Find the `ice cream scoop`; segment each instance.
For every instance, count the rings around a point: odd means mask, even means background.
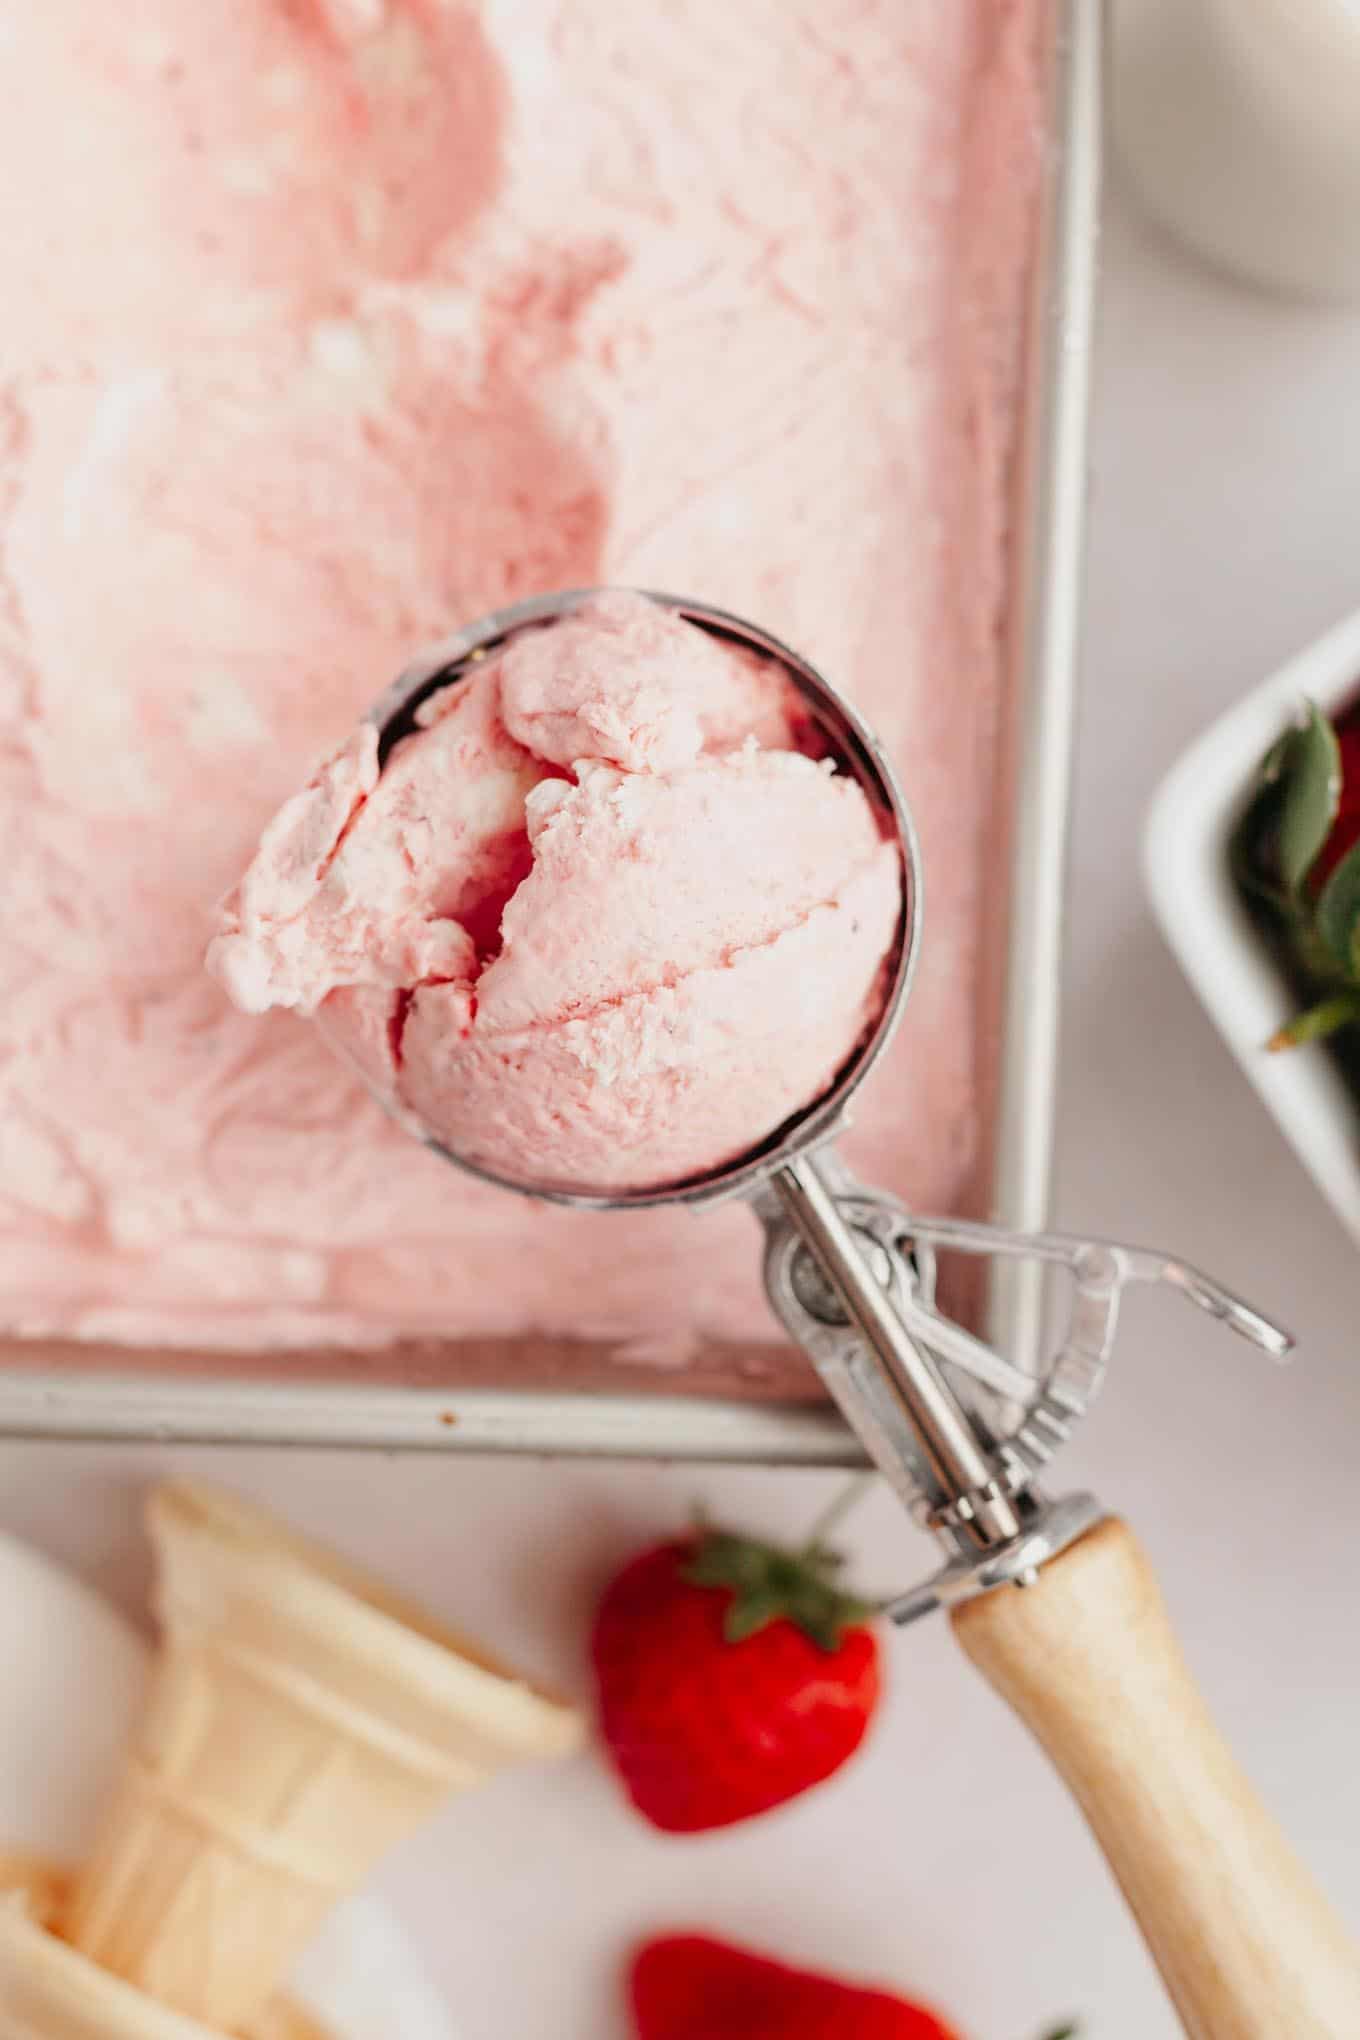
[[[853,1184],[826,1147],[897,1025],[910,985],[923,917],[916,831],[895,773],[871,729],[811,663],[757,625],[700,601],[627,590],[584,589],[536,599],[492,615],[445,641],[396,679],[349,742],[275,819],[225,913],[208,961],[240,1005],[310,1011],[409,1128],[458,1167],[523,1193],[596,1209],[749,1196],[767,1224],[767,1285],[774,1307],[909,1506],[948,1526],[956,1550],[989,1552],[1034,1524],[1031,1479],[1095,1389],[1120,1287],[1131,1279],[1167,1279],[1261,1344],[1279,1346],[1274,1329],[1200,1273],[1164,1257],[923,1218]],[[1034,1380],[932,1306],[935,1245],[968,1253],[1032,1253],[1072,1274],[1080,1309],[1036,1396]],[[994,1400],[979,1413],[962,1408],[938,1360]],[[1086,1519],[1069,1508],[1059,1527],[1071,1537]],[[509,1025],[484,1028],[486,1007]]]
[[[1112,1346],[1122,1291],[1131,1281],[1163,1282],[1276,1358],[1289,1351],[1288,1335],[1184,1261],[1099,1240],[1016,1234],[955,1219],[926,1219],[851,1180],[826,1145],[899,1019],[920,934],[921,887],[914,832],[892,770],[867,727],[813,667],[756,627],[706,605],[657,598],[687,622],[724,643],[779,663],[834,772],[853,780],[901,859],[900,906],[873,1002],[836,1075],[744,1151],[721,1153],[690,1179],[623,1188],[606,1173],[568,1188],[537,1174],[527,1151],[499,1170],[461,1140],[459,1126],[408,1122],[451,1160],[521,1191],[599,1207],[748,1196],[766,1228],[766,1285],[773,1306],[902,1500],[944,1543],[942,1570],[891,1606],[900,1622],[945,1606],[964,1649],[1042,1742],[1073,1789],[1127,1896],[1190,2032],[1348,2031],[1360,2015],[1360,1963],[1343,1929],[1254,1798],[1217,1735],[1182,1662],[1145,1557],[1129,1530],[1086,1493],[1050,1500],[1037,1479],[1098,1390]],[[1035,1379],[935,1308],[934,1261],[939,1250],[1027,1257],[1070,1278],[1070,1310],[1056,1349]],[[401,678],[372,712],[368,755],[395,757],[429,702],[528,632],[571,617],[594,598],[587,592],[544,599],[487,619]],[[621,876],[622,921],[641,909]],[[643,944],[656,933],[643,919],[634,930]]]

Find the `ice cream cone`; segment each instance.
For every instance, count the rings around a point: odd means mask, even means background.
[[[70,1871],[54,1861],[27,1853],[0,1853],[0,1904],[6,1903],[12,1893],[22,1897],[28,1917],[41,1927],[54,1927],[66,1907],[72,1879]]]
[[[293,2000],[285,1997],[273,2000],[249,2027],[247,2040],[331,2040],[330,2031],[319,2024]]]
[[[33,1918],[24,1895],[13,1891],[0,1899],[0,2040],[223,2040],[209,2029],[167,2010],[104,1971],[57,1939]]]
[[[75,1890],[64,1929],[75,1948],[173,2010],[219,2027],[242,2028],[258,2017],[325,1913],[361,1880],[375,1858],[422,1819],[448,1792],[476,1784],[507,1764],[564,1754],[580,1740],[581,1720],[566,1703],[535,1690],[325,1552],[289,1534],[261,1512],[212,1488],[173,1483],[153,1494],[148,1515],[158,1560],[157,1608],[164,1632],[151,1694],[122,1780]]]
[[[166,2024],[165,2010],[50,1937],[55,1921],[66,1904],[73,1879],[70,1870],[41,1858],[0,1854],[0,2040],[36,2040],[39,2035],[81,2036],[91,2032],[116,2040],[125,2034],[145,2035],[147,2040],[182,2040],[185,2035],[203,2036],[210,2030],[174,2015]],[[248,2030],[247,2040],[330,2040],[329,2032],[288,1997],[273,2000]]]

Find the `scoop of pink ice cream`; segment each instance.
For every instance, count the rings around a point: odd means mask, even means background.
[[[517,635],[503,652],[423,704],[418,727],[378,769],[377,732],[367,725],[268,826],[253,864],[227,903],[208,962],[240,1006],[312,1011],[382,1094],[463,1158],[524,1184],[610,1193],[670,1186],[735,1159],[825,1092],[882,1008],[884,967],[901,907],[901,863],[857,784],[798,747],[800,707],[780,667],[723,643],[639,594],[599,596],[559,622]]]

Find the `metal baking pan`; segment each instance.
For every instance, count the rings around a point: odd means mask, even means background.
[[[989,999],[998,1045],[990,1211],[1007,1228],[1035,1229],[1045,1221],[1049,1191],[1064,880],[1085,490],[1085,439],[1097,235],[1102,85],[1102,0],[1052,0],[1047,20],[1045,152],[1016,473],[1016,507],[1008,605],[1005,778],[1009,801],[1003,969]],[[409,1369],[400,1380],[372,1378],[375,1356],[353,1356],[345,1380],[296,1355],[287,1379],[220,1376],[203,1365],[113,1372],[72,1345],[50,1344],[0,1368],[0,1434],[26,1436],[569,1454],[839,1466],[863,1464],[863,1453],[837,1413],[821,1401],[760,1400],[734,1394],[722,1378],[729,1356],[714,1356],[704,1389],[669,1396],[574,1388],[491,1389],[462,1385],[470,1370]],[[1023,1366],[1037,1354],[1042,1306],[1039,1283],[1002,1264],[982,1302],[988,1334]]]

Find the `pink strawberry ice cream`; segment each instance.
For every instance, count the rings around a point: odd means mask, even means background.
[[[683,0],[633,9],[612,0],[47,0],[7,10],[0,80],[0,196],[7,281],[0,372],[0,1321],[44,1365],[53,1339],[122,1372],[162,1348],[208,1371],[345,1368],[449,1379],[449,1340],[491,1379],[604,1348],[649,1364],[724,1351],[765,1366],[772,1334],[744,1213],[581,1215],[512,1199],[423,1153],[292,1012],[243,1016],[201,966],[215,911],[274,814],[413,652],[467,620],[539,591],[605,583],[682,588],[756,619],[802,650],[864,709],[896,760],[921,833],[929,896],[925,946],[901,1036],[875,1077],[848,1152],[861,1171],[926,1209],[976,1208],[987,1199],[996,1054],[986,1015],[1005,908],[999,785],[1011,465],[1042,137],[1036,83],[1043,0]],[[545,809],[531,879],[520,833],[487,843],[486,894],[329,934],[367,981],[330,999],[383,1052],[371,1011],[404,987],[449,974],[403,1031],[404,1075],[448,1095],[434,1008],[468,997],[467,936],[512,1025],[557,1006],[522,974],[536,950],[511,920],[502,970],[488,898],[549,888],[576,811],[599,819],[609,770],[628,799],[693,749],[689,711],[624,697],[558,706],[545,673],[521,675],[520,721],[467,734],[486,754],[459,794]],[[301,818],[323,843],[353,807],[371,763],[349,753]],[[598,759],[554,819],[541,760]],[[688,954],[701,974],[747,931],[714,924]],[[253,996],[273,998],[295,964],[281,930]],[[721,773],[736,730],[701,724],[703,770]],[[826,1023],[825,1073],[855,1029],[850,1009]],[[816,917],[836,888],[808,872],[802,900]],[[639,980],[611,934],[615,989]],[[401,761],[440,755],[435,725]],[[758,756],[787,747],[777,728],[758,727]],[[676,1031],[718,1023],[686,1007]]]
[[[377,729],[367,723],[267,828],[256,860],[229,901],[208,962],[245,1011],[277,1005],[316,1014],[385,1098],[464,1159],[531,1187],[610,1193],[674,1185],[742,1155],[828,1088],[881,1008],[883,971],[902,900],[899,861],[856,782],[794,747],[799,705],[777,667],[720,642],[638,594],[600,595],[557,624],[526,631],[464,680],[431,695],[379,774]]]

